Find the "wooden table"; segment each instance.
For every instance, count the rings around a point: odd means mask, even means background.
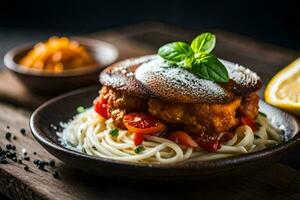
[[[18,164],[12,161],[7,164],[0,164],[0,191],[10,198],[15,199],[135,199],[223,199],[300,199],[300,159],[296,159],[300,150],[296,150],[285,157],[281,163],[275,164],[267,169],[263,169],[254,173],[248,174],[244,177],[229,177],[222,179],[203,182],[161,183],[151,183],[143,181],[134,182],[127,180],[113,180],[101,177],[97,177],[75,170],[52,157],[34,140],[29,132],[28,121],[32,109],[49,98],[30,93],[10,74],[4,70],[0,72],[0,141],[1,148],[10,141],[5,140],[5,132],[9,131],[18,138],[9,143],[17,145],[17,153],[22,154],[22,148],[26,149],[31,160],[22,162],[29,167],[29,172],[24,170],[24,165]],[[274,74],[274,73],[297,57],[298,53],[290,50],[263,43],[241,36],[218,30],[212,30],[217,36],[217,46],[215,52],[219,57],[245,65],[257,72],[266,83]],[[120,59],[152,53],[161,45],[169,41],[180,40],[190,41],[197,32],[157,23],[144,23],[136,25],[123,27],[109,31],[91,34],[90,37],[110,42],[117,46],[120,52]],[[56,163],[55,170],[59,171],[60,178],[55,180],[50,171],[44,172],[35,167],[32,161],[39,158],[47,160],[54,159]],[[22,135],[19,130],[24,127],[27,131],[26,135]],[[32,154],[37,151],[37,155]]]

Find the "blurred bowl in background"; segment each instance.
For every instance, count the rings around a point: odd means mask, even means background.
[[[20,59],[21,59],[33,48],[36,43],[27,44],[19,46],[7,52],[4,57],[4,62],[7,68],[16,75],[17,78],[32,92],[41,94],[46,95],[55,95],[63,92],[82,87],[98,83],[98,77],[100,72],[107,66],[113,63],[117,60],[118,56],[118,51],[116,47],[109,43],[97,40],[80,37],[72,37],[69,39],[76,41],[83,46],[96,62],[96,64],[92,66],[86,66],[72,69],[68,69],[58,73],[56,72],[46,72],[42,70],[39,70],[28,68],[19,64]]]

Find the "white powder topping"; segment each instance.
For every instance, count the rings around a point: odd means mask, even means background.
[[[232,93],[222,88],[218,83],[200,78],[187,70],[179,67],[172,67],[157,55],[148,55],[143,57],[128,59],[120,62],[112,66],[112,73],[116,72],[123,75],[111,75],[111,73],[102,73],[100,78],[106,85],[110,85],[115,88],[126,88],[135,90],[136,87],[140,88],[134,81],[130,82],[130,80],[135,78],[145,86],[147,90],[144,94],[150,94],[154,97],[158,97],[170,101],[179,101],[183,103],[204,102],[224,102],[224,100],[232,98]],[[244,67],[234,63],[220,59],[227,69],[229,74],[229,78],[233,80],[236,84],[246,88],[257,88],[260,80],[259,75]]]
[[[154,94],[163,98],[170,99],[175,99],[179,96],[185,101],[189,101],[195,98],[205,99],[205,101],[210,102],[220,101],[228,96],[228,92],[215,82],[199,78],[195,75],[187,70],[179,67],[172,67],[167,64],[164,60],[157,56],[156,58],[148,62],[143,64],[136,70],[135,75],[137,79],[141,82]],[[258,75],[245,67],[223,60],[219,60],[224,64],[227,69],[229,74],[229,78],[241,85],[247,87],[256,85],[259,79]]]
[[[117,64],[119,65],[113,68],[113,72],[121,71],[121,73],[125,74],[129,71],[127,71],[129,67],[143,63],[148,61],[157,57],[156,55],[152,55],[148,56],[144,56],[137,58],[127,59]]]
[[[234,80],[234,81],[243,86],[247,87],[256,85],[260,79],[260,77],[254,72],[249,69],[242,66],[238,64],[235,64],[225,60],[220,59],[220,60],[226,67],[228,71],[230,79]]]
[[[157,57],[157,58],[147,63],[142,64],[136,71],[135,74],[136,78],[144,84],[154,94],[162,98],[169,99],[174,99],[179,96],[185,101],[191,101],[191,99],[197,99],[201,98],[208,102],[214,101],[218,101],[222,98],[226,98],[226,91],[219,85],[211,81],[199,78],[195,75],[185,69],[178,67],[171,67],[165,62],[161,58]]]

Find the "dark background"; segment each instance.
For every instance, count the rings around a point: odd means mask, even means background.
[[[220,28],[238,33],[264,41],[295,49],[300,49],[300,31],[299,8],[296,1],[248,0],[235,1],[231,0],[223,1],[201,0],[194,1],[172,0],[163,1],[151,0],[146,1],[126,0],[122,1],[112,0],[100,1],[102,0],[72,0],[60,1],[56,0],[32,1],[2,0],[0,6],[0,38],[10,37],[25,37],[28,35],[37,38],[44,34],[74,34],[87,33],[112,28],[121,25],[125,25],[131,23],[153,20],[159,21],[194,29]]]

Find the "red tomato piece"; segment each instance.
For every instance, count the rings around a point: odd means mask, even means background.
[[[245,125],[249,126],[252,130],[253,131],[255,132],[257,130],[257,126],[254,120],[248,117],[241,117],[239,121],[239,125]]]
[[[144,139],[144,138],[143,134],[134,133],[133,137],[133,141],[136,146],[140,145],[143,141]]]
[[[213,151],[212,152],[216,151],[221,148],[221,144],[222,142],[226,142],[230,140],[234,135],[234,133],[230,132],[226,132],[222,134],[222,137],[219,136],[221,135],[205,135],[205,134],[197,138],[196,141],[200,147],[209,151]]]
[[[163,131],[164,129],[165,131],[165,125],[152,116],[152,115],[144,113],[132,113],[125,115],[123,118],[123,122],[126,127],[129,131],[133,133],[144,134],[150,134]]]
[[[221,145],[219,140],[217,139],[213,139],[215,140],[210,140],[206,141],[202,140],[199,142],[199,146],[209,151],[216,151],[221,148]]]
[[[110,118],[109,117],[108,107],[108,103],[107,99],[106,99],[99,97],[94,100],[94,110],[101,116],[106,119]]]
[[[168,140],[169,139],[173,141],[178,144],[181,144],[185,146],[194,148],[198,147],[198,144],[193,140],[191,136],[189,136],[186,132],[182,131],[177,131],[173,132],[170,136],[169,134]]]
[[[202,148],[209,151],[213,151],[213,152],[219,149],[220,147],[221,149],[221,145],[220,140],[217,136],[218,135],[213,136],[204,134],[197,138],[196,139],[197,144]]]

